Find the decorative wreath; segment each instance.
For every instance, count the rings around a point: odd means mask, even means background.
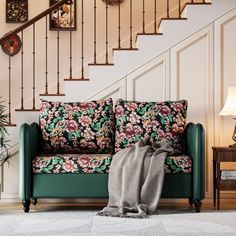
[[[103,0],[104,2],[109,4],[110,5],[118,5],[118,4],[123,2],[123,0]]]

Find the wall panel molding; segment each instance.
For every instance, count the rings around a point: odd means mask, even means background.
[[[168,100],[170,97],[170,88],[169,65],[169,52],[166,52],[145,65],[134,72],[127,76],[127,99],[133,100],[144,101],[159,101]]]
[[[188,121],[196,123],[202,123],[206,132],[206,192],[208,197],[212,194],[212,183],[211,179],[212,173],[212,152],[211,148],[214,144],[214,91],[213,68],[213,52],[214,48],[213,31],[213,25],[212,24],[186,39],[171,50],[171,99],[176,100],[185,98],[189,101],[188,116]]]
[[[115,83],[102,90],[98,93],[92,97],[86,99],[86,101],[96,100],[100,99],[113,98],[113,102],[115,103],[116,99],[121,98],[126,99],[127,96],[126,91],[126,78],[124,78]]]

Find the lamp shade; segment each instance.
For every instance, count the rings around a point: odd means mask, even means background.
[[[223,108],[219,114],[221,116],[234,116],[232,117],[236,118],[236,87],[229,87],[228,90],[227,98]]]

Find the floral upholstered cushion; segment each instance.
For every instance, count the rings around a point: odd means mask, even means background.
[[[122,149],[130,146],[139,141],[141,137],[149,136],[156,142],[166,140],[171,143],[173,147],[179,150],[183,151],[183,140],[184,130],[186,125],[187,107],[187,100],[173,101],[167,101],[158,103],[156,102],[148,102],[126,101],[121,99],[117,101],[115,109],[116,124],[115,147],[116,152]]]
[[[56,154],[52,155],[42,155],[38,156],[33,159],[33,173],[39,174],[40,173],[52,174],[63,173],[84,173],[88,174],[97,173],[108,173],[112,159],[112,156],[109,154]],[[192,161],[190,157],[183,155],[185,156],[170,156],[166,158],[165,163],[165,173],[191,173],[192,169]]]
[[[52,155],[44,155],[38,156],[33,159],[33,173],[88,173],[108,173],[112,157],[110,154],[69,154],[71,155],[65,154],[56,154]]]
[[[61,102],[41,101],[40,118],[40,124],[42,135],[43,145],[43,153],[112,153],[113,149],[114,129],[114,123],[113,104],[112,99],[107,99],[105,100],[94,101],[88,102],[66,103]]]
[[[191,173],[192,171],[192,160],[189,156],[185,155],[181,155],[179,156],[168,156],[165,161],[165,173]]]

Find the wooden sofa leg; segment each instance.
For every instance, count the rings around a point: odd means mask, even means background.
[[[191,198],[189,198],[188,201],[190,206],[192,206],[194,202],[195,201]]]
[[[37,198],[32,198],[31,202],[32,202],[33,205],[36,205],[38,201],[37,202]]]
[[[30,200],[23,200],[22,203],[23,205],[23,209],[25,213],[28,213],[30,209]]]
[[[198,214],[201,210],[202,202],[198,200],[194,200],[194,204],[195,210]]]

